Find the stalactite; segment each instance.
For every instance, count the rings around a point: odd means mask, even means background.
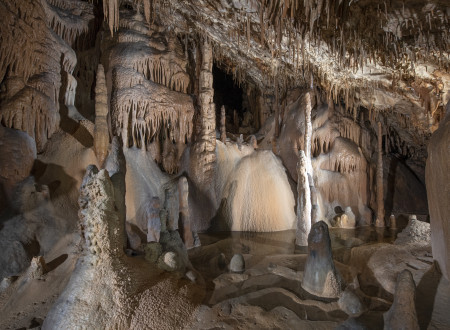
[[[308,235],[311,229],[311,202],[310,189],[307,171],[307,161],[306,156],[303,150],[300,150],[299,155],[299,161],[297,164],[297,172],[298,176],[297,187],[298,196],[297,207],[297,221],[296,244],[302,246],[308,246]]]
[[[126,147],[134,146],[146,149],[149,144],[158,137],[159,132],[163,130],[167,130],[168,139],[175,142],[185,143],[190,141],[193,130],[193,118],[194,110],[191,98],[187,95],[171,91],[160,85],[145,80],[143,76],[128,69],[118,68],[113,71],[113,86],[115,86],[115,91],[112,98],[112,106],[114,122],[116,123],[116,133],[121,134]]]
[[[385,218],[384,220],[385,214],[384,205],[383,182],[383,171],[382,148],[382,125],[380,121],[378,121],[378,148],[377,171],[377,177],[376,181],[377,185],[377,215],[375,225],[377,227],[385,227]]]
[[[118,29],[119,25],[119,0],[103,0],[103,9],[105,21],[107,22],[110,30],[111,36],[112,36],[114,32]]]

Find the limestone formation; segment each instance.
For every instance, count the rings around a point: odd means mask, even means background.
[[[189,208],[189,189],[188,182],[186,177],[181,177],[178,184],[179,198],[179,223],[178,227],[180,232],[180,234],[187,249],[191,249],[195,246],[194,242],[194,238],[192,230],[191,223]]]
[[[148,24],[141,15],[125,15],[122,19],[122,25],[128,27],[118,31],[115,37],[103,36],[107,40],[102,44],[108,61],[105,65],[108,69],[106,76],[111,82],[111,106],[110,111],[112,134],[121,136],[125,148],[134,147],[151,151],[153,159],[169,173],[174,173],[178,171],[180,158],[187,144],[191,142],[193,131],[193,121],[194,109],[192,98],[186,94],[190,84],[190,79],[186,71],[187,62],[181,45],[177,37],[163,29],[155,22]],[[114,46],[108,47],[111,42]]]
[[[385,214],[384,205],[383,180],[383,169],[382,146],[382,126],[380,120],[377,125],[378,129],[377,141],[378,149],[376,177],[377,183],[376,187],[377,205],[377,211],[375,225],[377,227],[385,227],[385,222],[384,218]]]
[[[191,172],[191,178],[201,190],[208,190],[210,184],[213,178],[216,159],[215,149],[216,143],[215,127],[216,123],[215,112],[215,105],[213,102],[214,91],[212,86],[213,82],[212,70],[213,60],[213,51],[212,46],[206,39],[201,46],[201,64],[199,76],[199,84],[200,88],[199,97],[199,111],[198,115],[200,124],[191,152],[190,166]]]
[[[151,200],[149,207],[150,207],[147,214],[148,218],[147,219],[147,242],[154,242],[154,241],[158,242],[160,238],[161,228],[160,212],[161,206],[160,199],[157,197],[153,197]]]
[[[319,221],[312,226],[308,238],[308,254],[302,282],[302,288],[312,294],[320,297],[333,298],[338,297],[341,293],[343,283],[340,275],[334,265],[330,238],[327,225],[324,221]]]
[[[449,194],[450,170],[450,163],[448,159],[450,142],[450,101],[448,101],[445,117],[437,130],[432,135],[428,148],[428,157],[426,165],[426,180],[427,192],[430,214],[431,238],[433,254],[433,258],[438,262],[446,279],[450,281],[450,225],[448,219],[450,212]]]
[[[415,296],[416,286],[412,275],[409,270],[404,270],[398,274],[394,297],[394,301],[388,312],[384,313],[384,329],[410,329],[414,330],[419,328],[415,305]]]
[[[108,155],[103,166],[109,173],[114,189],[115,202],[119,217],[119,221],[124,225],[120,230],[123,237],[124,248],[126,248],[127,242],[126,219],[126,206],[125,202],[126,188],[126,164],[125,157],[123,153],[122,142],[118,136],[114,136],[109,147]]]
[[[243,256],[241,255],[243,254],[234,254],[230,262],[229,268],[231,272],[236,273],[243,273],[245,270],[245,261]]]
[[[32,278],[36,279],[41,277],[45,274],[46,270],[46,264],[44,258],[41,256],[36,256],[38,257],[33,257],[32,261],[31,259],[31,264],[28,270],[28,274],[29,278],[34,279]]]
[[[311,207],[310,188],[308,179],[307,168],[307,162],[304,150],[300,150],[299,155],[299,160],[297,166],[298,179],[297,184],[298,201],[297,202],[297,225],[296,244],[302,246],[308,246],[308,236],[310,232],[311,228]]]
[[[342,228],[354,228],[356,223],[354,214],[352,211],[351,207],[346,207],[345,210],[345,212],[339,216],[338,217],[336,221],[336,226]]]
[[[393,230],[397,228],[396,219],[395,215],[393,214],[391,214],[389,218],[389,225],[390,229],[394,229]]]
[[[308,176],[308,183],[310,188],[311,210],[311,224],[316,223],[319,219],[319,209],[317,197],[317,192],[315,187],[311,157],[311,148],[312,128],[311,113],[312,109],[311,100],[311,94],[306,92],[305,99],[306,104],[305,109],[305,127],[304,144],[306,164],[306,169]]]
[[[311,142],[312,132],[311,113],[312,109],[311,102],[311,97],[310,93],[306,93],[305,97],[305,101],[306,105],[305,108],[305,128],[304,143],[304,147],[306,163],[306,168],[308,175],[312,178],[313,172],[312,174],[311,155]],[[311,182],[309,186],[313,185]]]
[[[397,235],[397,239],[395,240],[395,244],[399,245],[406,244],[422,244],[429,245],[431,242],[431,235],[430,224],[416,219],[411,219],[405,229]]]
[[[383,328],[383,311],[386,328],[417,328],[414,303],[420,328],[450,328],[450,257],[448,218],[450,75],[449,5],[443,0],[374,1],[176,0],[1,0],[0,11],[0,329],[180,329],[257,328],[302,329]],[[412,273],[401,274],[394,296],[396,278],[406,268]],[[342,228],[328,229],[321,219]],[[398,232],[413,213],[404,232]],[[417,284],[417,298],[414,302],[414,280]],[[309,255],[300,253],[308,243]],[[337,260],[333,262],[330,242]]]
[[[347,288],[341,295],[338,301],[338,304],[341,309],[346,313],[352,317],[357,317],[363,313],[366,309],[366,308],[361,301],[361,300],[352,289]]]
[[[243,134],[240,134],[239,137],[238,137],[236,142],[237,142],[238,149],[241,150],[242,150],[243,138]]]
[[[101,262],[103,257],[110,256],[119,256],[123,254],[123,237],[121,229],[125,226],[120,223],[119,217],[116,211],[114,196],[114,188],[106,170],[98,170],[93,164],[87,168],[80,190],[79,203],[80,208],[79,212],[80,222],[86,247],[90,254],[89,260],[94,266]]]
[[[220,209],[222,224],[225,230],[240,231],[268,232],[295,229],[295,200],[284,168],[280,159],[267,149],[263,151],[252,152],[238,160],[234,160],[232,165],[221,173],[217,180],[224,188],[219,200],[223,202]],[[226,146],[224,152],[234,153],[232,147]]]
[[[226,117],[225,106],[222,106],[221,109],[220,129],[220,140],[224,143],[226,143],[226,137],[227,139],[226,130]]]
[[[94,142],[94,149],[101,168],[103,165],[108,153],[109,139],[109,134],[107,121],[108,109],[108,96],[106,83],[104,70],[103,66],[99,63],[97,70],[96,84],[95,91],[95,119]]]
[[[258,143],[256,138],[255,135],[251,135],[250,138],[250,143],[249,143],[253,148],[254,150],[258,149]]]
[[[0,210],[7,205],[1,205],[7,201],[11,202],[12,196],[16,185],[30,175],[36,155],[36,147],[32,138],[23,132],[5,127],[0,124],[0,196],[6,196],[1,199],[0,206]]]

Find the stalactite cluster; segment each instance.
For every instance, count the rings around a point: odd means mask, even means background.
[[[0,80],[2,84],[2,92],[0,96],[0,121],[2,125],[25,131],[36,140],[36,144],[39,151],[43,149],[47,141],[57,129],[59,124],[59,110],[60,102],[65,101],[59,99],[62,82],[61,78],[65,73],[72,75],[77,62],[75,53],[72,48],[46,25],[42,17],[48,17],[56,14],[60,9],[49,5],[45,2],[35,2],[31,4],[13,1],[3,1],[0,5],[0,13],[2,22],[0,30],[2,49],[0,53]],[[91,8],[85,8],[87,12],[85,23],[93,17],[90,13]],[[84,28],[70,34],[74,38],[80,34]],[[70,26],[69,22],[64,17],[64,26]]]
[[[190,141],[193,130],[193,120],[194,108],[191,100],[188,95],[170,91],[160,85],[148,81],[141,75],[131,70],[116,68],[113,73],[113,84],[115,87],[112,97],[112,112],[117,124],[116,131],[121,134],[127,147],[134,146],[141,148],[145,148],[152,142],[160,138],[159,134],[162,133],[171,141],[184,143]]]

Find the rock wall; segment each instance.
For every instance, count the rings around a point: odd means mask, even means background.
[[[450,190],[449,186],[450,178],[450,164],[449,160],[450,150],[450,101],[447,105],[447,110],[445,118],[437,130],[432,135],[428,149],[428,156],[426,168],[426,182],[428,201],[430,214],[431,236],[433,258],[437,260],[444,276],[450,280],[450,223],[449,219],[450,211]]]

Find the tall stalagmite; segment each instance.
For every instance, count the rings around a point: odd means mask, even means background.
[[[307,182],[309,186],[310,198],[311,201],[310,206],[311,215],[310,218],[310,225],[318,221],[319,211],[317,201],[317,194],[314,182],[312,165],[311,158],[311,149],[312,127],[311,113],[312,109],[311,102],[311,96],[309,92],[305,96],[306,105],[305,110],[305,128],[304,143],[306,164],[307,178]]]
[[[308,181],[307,166],[307,161],[304,150],[300,150],[299,155],[299,161],[297,164],[298,181],[297,182],[298,199],[297,204],[297,223],[296,244],[302,246],[308,246],[308,237],[311,227],[311,204],[310,189]]]
[[[212,70],[213,60],[212,45],[208,42],[204,40],[201,50],[202,60],[199,81],[200,90],[199,91],[199,128],[192,151],[191,158],[191,169],[192,179],[201,190],[208,190],[213,177],[216,158],[215,150],[216,144],[215,125],[216,121],[215,114],[215,105],[213,101],[214,92],[213,87],[213,79]]]
[[[194,237],[191,228],[189,208],[188,200],[189,194],[189,188],[187,179],[183,175],[180,179],[178,183],[179,199],[179,227],[180,235],[187,249],[194,248]]]
[[[226,143],[226,115],[225,108],[223,105],[221,108],[221,112],[220,129],[220,138],[223,143]]]
[[[382,148],[382,129],[381,122],[378,122],[378,148],[377,171],[377,175],[376,179],[377,187],[377,216],[375,225],[378,227],[385,227],[385,222],[384,218],[385,214],[384,206],[383,189],[383,171]]]
[[[95,120],[94,141],[94,148],[100,167],[103,167],[104,162],[106,158],[108,152],[109,140],[109,135],[107,121],[108,108],[107,95],[107,89],[104,70],[103,66],[99,63],[97,73],[97,77],[95,91],[95,110],[96,116]]]

